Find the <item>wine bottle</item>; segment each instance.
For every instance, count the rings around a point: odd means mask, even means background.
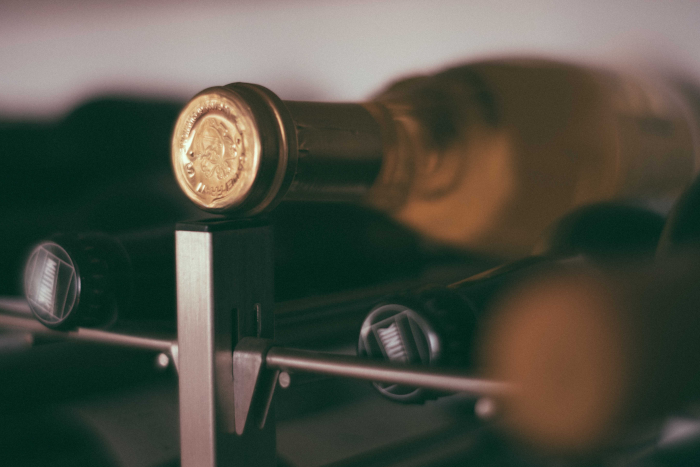
[[[11,160],[0,173],[0,229],[3,241],[0,245],[0,295],[22,295],[20,276],[23,263],[32,246],[57,232],[81,232],[96,231],[114,233],[147,228],[201,215],[182,193],[173,178],[168,159],[170,131],[181,106],[180,102],[105,97],[86,100],[56,121],[14,121],[0,118],[0,149],[5,157]]]
[[[329,103],[283,101],[266,88],[244,82],[206,89],[193,98],[181,113],[173,134],[171,155],[176,179],[186,195],[205,211],[249,216],[269,209],[284,199],[362,202],[390,213],[396,219],[432,239],[466,249],[505,256],[526,256],[546,227],[574,207],[612,199],[674,199],[691,180],[697,164],[696,121],[681,95],[668,87],[591,68],[543,60],[485,61],[453,68],[433,75],[401,79],[365,103]]]
[[[367,315],[362,325],[358,341],[358,355],[400,363],[466,370],[475,370],[475,341],[484,320],[488,320],[490,309],[504,293],[530,277],[551,268],[553,264],[575,262],[593,264],[599,268],[606,269],[643,258],[653,257],[664,223],[664,218],[658,214],[638,207],[603,203],[578,209],[558,221],[538,248],[537,254],[494,268],[446,286],[435,285],[413,289],[387,297],[377,303]],[[377,390],[391,400],[407,403],[419,403],[441,395],[425,389],[373,383]]]
[[[37,244],[27,259],[24,272],[24,294],[35,318],[47,327],[58,329],[69,329],[77,327],[110,327],[117,323],[154,321],[166,326],[174,323],[175,315],[175,238],[173,226],[133,232],[115,236],[102,233],[76,233],[58,234]]]
[[[330,315],[343,315],[338,321],[358,326],[370,296],[379,298],[385,289],[398,290],[396,283],[416,283],[428,264],[433,266],[446,261],[438,252],[425,250],[413,232],[376,213],[350,205],[320,205],[313,203],[290,203],[266,216],[272,227],[275,239],[274,257],[275,301],[284,305],[285,320],[298,330],[292,333],[287,325],[285,339],[299,341],[303,335],[319,334],[314,339],[321,341],[323,332],[306,318],[307,308],[314,308],[317,319],[325,320],[326,327],[342,328]],[[167,327],[175,323],[175,228],[170,224],[116,233],[102,232],[65,232],[42,239],[24,259],[24,294],[36,318],[49,327],[63,329],[78,327],[133,327],[151,324]],[[350,297],[350,291],[356,292],[365,288],[363,300]],[[345,308],[348,312],[325,313],[334,306],[339,310]],[[326,305],[327,298],[337,295],[333,304]],[[314,328],[303,332],[301,323]],[[345,335],[353,333],[354,329],[348,328]]]
[[[688,249],[643,264],[604,271],[578,265],[560,265],[531,278],[502,298],[495,307],[490,322],[485,325],[479,350],[481,371],[484,375],[514,384],[516,391],[500,400],[502,426],[522,441],[544,450],[581,454],[627,444],[641,433],[650,431],[669,415],[700,399],[700,378],[697,370],[700,363],[700,315],[697,311],[700,295],[697,282],[700,277],[700,251]]]

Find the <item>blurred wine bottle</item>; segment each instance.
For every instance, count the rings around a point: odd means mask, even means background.
[[[644,258],[653,257],[665,221],[661,215],[642,208],[608,203],[601,203],[577,209],[558,221],[539,245],[536,254],[489,270],[446,286],[433,285],[406,291],[385,298],[374,306],[364,320],[358,340],[358,354],[365,357],[389,360],[396,363],[474,370],[475,341],[483,321],[488,319],[490,309],[500,296],[520,283],[557,263],[586,263],[607,269]],[[421,403],[440,394],[423,389],[378,383],[373,383],[379,392],[392,400],[408,403]]]
[[[97,233],[59,234],[39,243],[33,250],[27,260],[24,273],[24,292],[30,308],[36,319],[48,327],[59,329],[69,329],[77,327],[110,327],[118,321],[169,321],[173,324],[175,316],[175,267],[174,252],[175,244],[174,229],[171,227],[116,236]]]
[[[475,271],[479,264],[478,259],[449,251],[425,249],[413,231],[394,223],[382,215],[351,205],[337,206],[302,203],[289,203],[264,217],[271,223],[275,237],[274,266],[276,303],[296,301],[293,306],[282,305],[286,321],[305,322],[317,330],[306,332],[318,340],[329,333],[316,323],[311,323],[304,308],[315,308],[314,317],[326,327],[338,326],[331,314],[350,326],[345,334],[353,334],[368,306],[369,296],[377,298],[387,289],[397,290],[400,284],[415,284],[429,268],[444,267],[448,277],[457,278],[462,271]],[[37,243],[24,260],[24,294],[36,318],[49,327],[64,329],[79,327],[109,327],[116,324],[134,326],[152,325],[166,327],[175,323],[175,224],[114,233],[96,232],[68,232],[53,235]],[[285,330],[289,339],[298,339],[304,331],[291,332],[288,325]],[[343,298],[329,298],[344,291]]]
[[[80,232],[99,231],[113,233],[162,225],[198,215],[174,182],[167,158],[169,137],[180,106],[177,102],[115,98],[95,99],[82,104],[63,117],[53,121],[0,121],[0,153],[7,163],[0,175],[0,225],[2,243],[0,247],[0,295],[18,295],[22,293],[21,273],[23,264],[33,245],[57,232]]]
[[[174,180],[168,156],[170,135],[181,104],[171,102],[114,98],[100,98],[83,103],[64,117],[52,122],[0,121],[0,152],[10,163],[0,175],[0,295],[19,295],[23,293],[22,272],[32,248],[59,232],[80,235],[96,232],[120,238],[125,235],[149,238],[154,250],[161,251],[163,238],[145,233],[174,227],[177,221],[207,216],[188,201]],[[365,287],[382,282],[416,278],[437,255],[421,245],[420,240],[413,232],[382,215],[357,206],[289,202],[270,214],[275,234],[276,290],[277,300],[287,300]],[[442,259],[465,262],[477,259],[442,251]]]
[[[603,271],[579,265],[558,265],[531,277],[506,296],[495,306],[492,319],[485,327],[480,348],[481,367],[485,375],[511,382],[517,389],[513,394],[500,400],[503,425],[518,438],[541,449],[580,454],[618,446],[653,428],[664,417],[683,408],[690,402],[700,400],[700,315],[697,311],[700,300],[700,257],[697,249],[629,267]]]
[[[391,213],[397,220],[436,240],[467,249],[504,256],[523,256],[529,252],[546,227],[574,207],[612,199],[673,200],[689,182],[696,170],[698,152],[693,139],[698,127],[684,97],[669,87],[585,67],[542,60],[503,60],[483,62],[452,68],[434,75],[411,77],[392,84],[372,100],[361,104],[342,104],[284,101],[262,86],[240,83],[206,89],[192,99],[179,116],[172,141],[172,160],[177,180],[187,196],[203,209],[219,213],[253,214],[272,208],[282,199],[361,201]]]

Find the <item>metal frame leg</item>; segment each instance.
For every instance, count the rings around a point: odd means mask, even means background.
[[[244,219],[223,221],[203,221],[177,225],[176,251],[179,364],[181,467],[247,466],[273,467],[276,462],[276,447],[274,413],[270,413],[263,427],[251,423],[240,436],[236,434],[233,374],[233,349],[242,337],[273,338],[274,321],[273,308],[273,248],[271,228],[262,221]]]

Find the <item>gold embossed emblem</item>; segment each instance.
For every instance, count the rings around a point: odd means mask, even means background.
[[[176,125],[172,143],[172,161],[177,181],[187,196],[203,209],[215,212],[223,211],[241,204],[249,193],[256,176],[260,158],[260,142],[251,110],[246,103],[233,92],[225,88],[212,88],[199,94],[183,110]]]

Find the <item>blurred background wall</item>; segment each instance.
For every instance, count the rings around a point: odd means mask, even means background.
[[[633,1],[561,0],[474,0],[470,1],[386,0],[339,1],[303,0],[176,1],[2,0],[0,4],[0,118],[45,118],[64,113],[80,101],[99,94],[145,95],[186,99],[203,88],[239,80],[265,84],[285,99],[350,100],[365,98],[392,79],[408,73],[436,70],[452,63],[493,56],[522,53],[634,66],[652,66],[700,77],[700,0]]]

